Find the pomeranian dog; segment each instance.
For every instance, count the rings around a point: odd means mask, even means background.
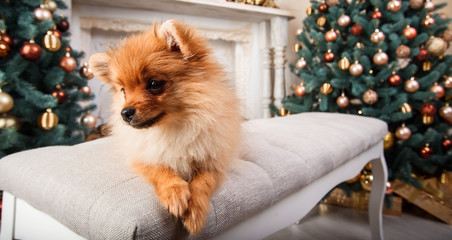
[[[98,53],[90,57],[89,64],[95,76],[111,86],[113,93],[112,115],[109,123],[111,127],[111,135],[115,136],[119,147],[126,153],[134,170],[152,184],[161,203],[172,214],[182,220],[185,227],[191,235],[197,235],[205,224],[210,205],[210,200],[215,191],[221,184],[225,176],[229,164],[236,155],[241,136],[241,118],[238,101],[220,65],[213,56],[206,40],[200,37],[193,28],[174,20],[169,20],[161,24],[154,24],[149,31],[126,38],[118,46],[105,53]]]

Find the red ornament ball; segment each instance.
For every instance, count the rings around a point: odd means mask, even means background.
[[[73,57],[66,55],[61,58],[59,62],[59,65],[64,71],[69,72],[73,71],[77,66],[77,62],[76,61]]]
[[[39,59],[41,57],[42,53],[42,48],[37,44],[33,41],[31,41],[26,43],[25,43],[20,50],[20,54],[27,60],[31,61],[35,61]]]
[[[399,86],[402,82],[402,80],[400,76],[396,74],[393,74],[389,76],[388,81],[389,85],[392,86]]]
[[[382,13],[380,11],[376,10],[375,11],[371,13],[370,17],[372,18],[370,19],[381,19],[382,17]]]
[[[386,194],[390,194],[393,193],[394,189],[394,188],[391,182],[387,182],[386,184],[386,188],[385,192]]]
[[[402,34],[410,40],[414,39],[417,35],[417,30],[415,28],[408,26],[403,30]]]
[[[322,13],[326,13],[328,10],[328,5],[325,3],[321,3],[318,7],[319,12]]]
[[[51,92],[52,96],[53,96],[57,99],[59,104],[66,102],[68,98],[68,96],[65,90],[60,88],[58,88]]]
[[[4,58],[8,56],[10,50],[10,46],[5,42],[0,40],[0,58]]]
[[[444,139],[442,143],[442,146],[445,151],[450,151],[448,150],[452,149],[452,140],[448,139]]]
[[[333,42],[336,41],[337,37],[337,33],[333,30],[331,30],[325,33],[325,40],[329,42]]]
[[[86,85],[87,86],[83,86],[79,87],[79,91],[87,95],[88,95],[92,92],[91,91],[90,87]]]
[[[297,86],[295,89],[295,94],[300,97],[304,96],[306,93],[306,87],[302,84],[298,85]]]
[[[445,94],[445,89],[440,85],[436,84],[431,87],[430,86],[430,91],[434,92],[435,94],[436,92],[436,96],[434,96],[438,99],[442,98]]]
[[[434,116],[435,115],[437,111],[436,107],[432,104],[428,103],[426,103],[422,105],[420,111],[422,115],[430,116]]]
[[[429,55],[428,50],[424,49],[420,49],[419,53],[416,57],[417,60],[419,61],[423,61],[427,60],[428,56]]]
[[[57,24],[57,29],[62,32],[66,32],[69,28],[69,22],[65,19],[61,19]]]
[[[4,42],[11,48],[13,47],[14,43],[13,39],[8,35],[4,33],[1,33],[0,36],[0,40]]]
[[[54,30],[51,30],[52,34],[57,37],[61,39],[62,37],[62,35],[60,31],[56,29],[52,29]]]
[[[363,32],[363,28],[362,26],[358,24],[354,24],[351,28],[351,34],[355,36],[360,36]]]
[[[433,154],[433,149],[428,145],[424,146],[419,148],[419,154],[421,158],[425,159],[429,159]]]
[[[332,62],[334,60],[335,56],[335,54],[333,52],[329,51],[325,53],[324,56],[324,61],[327,62]]]

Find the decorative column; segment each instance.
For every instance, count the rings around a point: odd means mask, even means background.
[[[274,51],[274,88],[273,93],[274,101],[274,105],[278,108],[282,107],[281,101],[285,96],[285,62],[286,64],[285,50],[287,43],[287,39],[288,35],[287,30],[288,29],[287,18],[281,17],[276,17],[271,19],[271,41]]]
[[[259,38],[260,40],[260,44],[261,48],[260,48],[262,67],[262,118],[271,118],[271,111],[269,107],[272,102],[272,89],[273,91],[272,82],[272,50],[270,45],[269,26],[269,21],[264,21],[260,23],[259,28],[261,34]]]

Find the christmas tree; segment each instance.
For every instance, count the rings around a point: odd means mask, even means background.
[[[451,20],[436,11],[446,5],[445,3],[435,4],[430,0],[336,0],[327,0],[326,2],[312,1],[312,6],[307,9],[308,16],[303,20],[303,26],[295,36],[298,42],[294,47],[298,60],[291,66],[291,70],[301,78],[300,84],[295,87],[295,93],[283,100],[281,109],[273,109],[278,115],[311,111],[336,112],[366,116],[378,118],[388,123],[389,131],[384,140],[385,156],[389,171],[389,180],[398,179],[419,186],[418,178],[429,176],[438,176],[444,171],[452,171],[452,144],[451,140],[452,108],[449,103],[452,98],[452,57],[445,54],[449,43],[452,39],[452,31],[447,29]]]
[[[84,136],[95,124],[95,117],[88,112],[95,107],[87,102],[93,97],[87,84],[87,80],[93,77],[89,69],[85,64],[78,72],[79,63],[77,59],[83,54],[70,48],[68,39],[69,35],[69,22],[65,17],[58,14],[58,9],[65,9],[66,5],[60,0],[0,0],[0,143],[0,157],[15,152],[32,148],[51,145],[74,144],[84,140]],[[82,119],[83,125],[79,120],[82,115]]]

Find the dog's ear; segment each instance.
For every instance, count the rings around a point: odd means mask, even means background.
[[[160,27],[158,31],[158,37],[164,41],[165,41],[167,46],[168,50],[172,51],[179,52],[183,55],[184,59],[187,59],[194,55],[190,48],[191,29],[187,26],[182,23],[178,22],[174,20],[166,20]]]
[[[92,55],[89,60],[89,66],[95,76],[105,83],[110,83],[111,81],[111,77],[110,62],[111,58],[109,54],[107,53],[97,53],[93,55]]]

